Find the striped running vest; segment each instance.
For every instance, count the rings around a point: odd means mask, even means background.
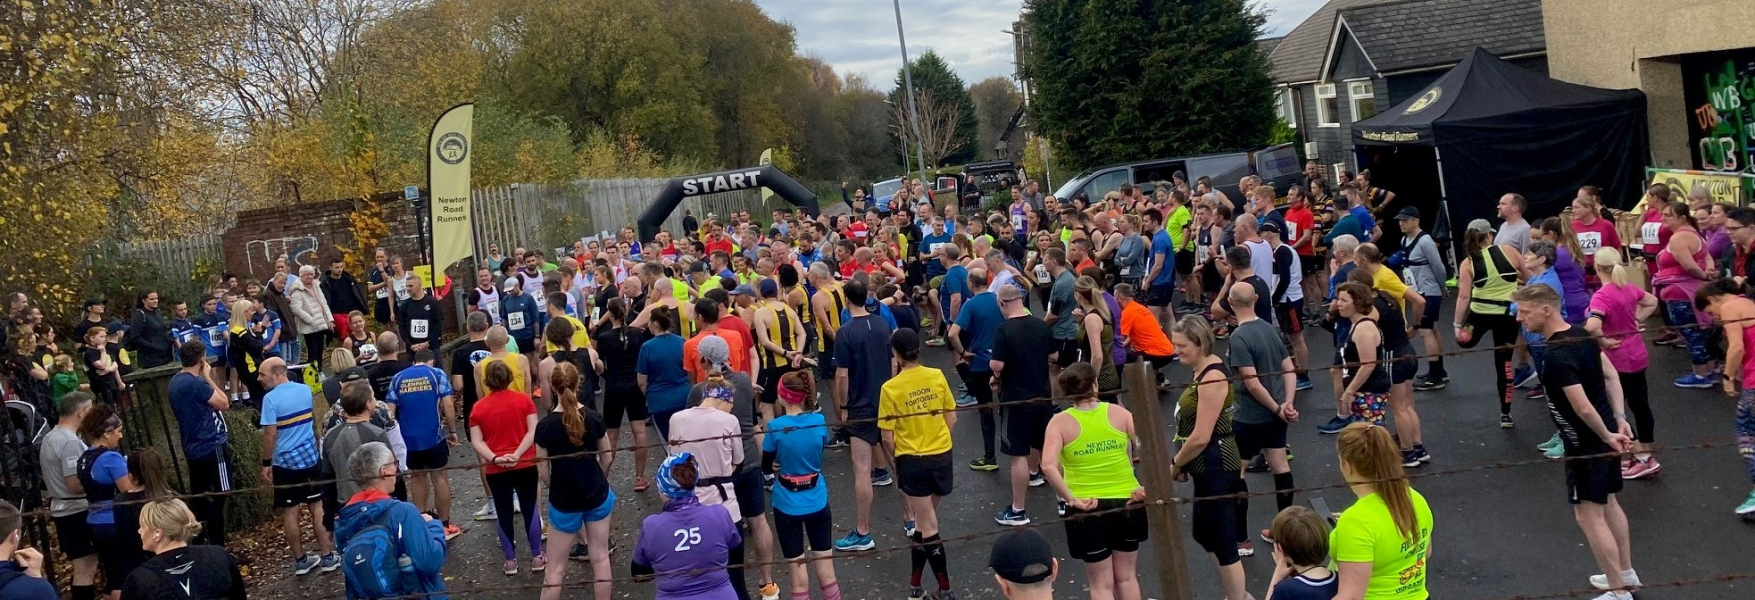
[[[802,343],[794,338],[794,325],[797,321],[797,315],[785,304],[771,299],[758,308],[758,315],[764,312],[770,315],[766,326],[769,340],[787,352],[799,351]],[[761,363],[761,368],[765,369],[790,367],[790,359],[782,352],[776,353],[765,345],[758,344]]]
[[[825,322],[818,324],[817,349],[819,353],[832,350],[828,337],[824,332],[838,331],[842,324],[840,315],[846,308],[846,301],[843,289],[840,284],[833,284],[818,290],[817,296],[827,295],[831,304]]]
[[[1484,252],[1477,254],[1473,265],[1473,286],[1470,304],[1468,308],[1470,312],[1485,315],[1499,315],[1508,314],[1512,296],[1517,290],[1517,273],[1505,256],[1502,248],[1496,245],[1487,247]]]

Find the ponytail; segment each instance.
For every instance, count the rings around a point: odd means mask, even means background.
[[[1355,423],[1342,430],[1337,439],[1337,453],[1342,462],[1361,480],[1369,483],[1386,507],[1405,543],[1412,542],[1419,537],[1419,526],[1412,500],[1412,492],[1403,467],[1400,452],[1387,429],[1367,423]]]
[[[1606,247],[1598,250],[1594,257],[1595,267],[1599,272],[1608,271],[1604,280],[1623,287],[1629,284],[1629,278],[1626,272],[1626,266],[1619,250],[1611,247]]]
[[[561,411],[562,421],[571,443],[575,446],[583,446],[586,432],[586,427],[578,397],[580,382],[580,373],[572,363],[563,361],[556,364],[550,377],[551,385]]]

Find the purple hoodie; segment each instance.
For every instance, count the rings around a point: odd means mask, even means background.
[[[663,512],[647,516],[642,525],[632,560],[635,565],[649,567],[657,574],[655,600],[727,600],[737,598],[726,568],[729,563],[729,550],[741,543],[741,537],[729,511],[724,505],[702,506],[693,496],[668,501]],[[686,571],[700,569],[692,575]]]

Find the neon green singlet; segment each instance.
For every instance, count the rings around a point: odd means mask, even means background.
[[[1129,442],[1126,434],[1113,426],[1109,419],[1109,404],[1099,402],[1091,409],[1069,408],[1062,413],[1072,417],[1080,427],[1080,435],[1065,444],[1060,453],[1067,486],[1075,498],[1128,499],[1139,485],[1129,454]]]

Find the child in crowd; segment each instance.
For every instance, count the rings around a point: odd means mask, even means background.
[[[61,398],[66,394],[86,387],[80,381],[75,369],[74,359],[70,355],[59,354],[54,357],[51,372],[51,399],[58,406]]]
[[[1327,566],[1329,562],[1330,525],[1312,509],[1302,506],[1291,506],[1281,511],[1273,521],[1269,535],[1272,539],[1275,568],[1264,600],[1331,600],[1337,596],[1339,579]]]

